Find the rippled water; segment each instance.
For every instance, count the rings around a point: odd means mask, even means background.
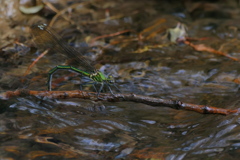
[[[51,99],[40,97],[28,96],[26,97],[17,97],[6,100],[0,100],[0,159],[15,159],[19,160],[32,159],[57,159],[61,160],[84,159],[130,159],[165,159],[169,160],[190,159],[238,159],[240,155],[240,131],[238,114],[226,115],[201,114],[189,111],[177,110],[163,106],[151,106],[139,103],[127,102],[97,102],[79,99]],[[207,52],[199,52],[188,46],[175,44],[153,48],[141,53],[134,53],[137,49],[152,45],[168,43],[161,31],[153,36],[154,38],[145,39],[141,42],[136,40],[137,34],[151,26],[160,19],[167,20],[156,28],[174,28],[179,20],[188,26],[188,36],[198,38],[208,37],[207,40],[194,42],[198,44],[204,44],[238,58],[240,57],[239,48],[239,5],[237,1],[218,1],[201,3],[193,1],[170,2],[150,1],[132,1],[92,1],[76,14],[72,13],[72,19],[82,28],[83,32],[76,32],[74,25],[70,25],[69,29],[64,32],[65,38],[74,37],[77,41],[83,41],[86,37],[90,38],[113,33],[127,29],[131,29],[136,31],[125,35],[97,41],[95,43],[104,47],[97,47],[92,50],[102,50],[96,54],[89,53],[92,59],[101,62],[95,66],[102,69],[110,69],[117,80],[117,84],[123,93],[132,93],[168,99],[176,99],[188,103],[206,105],[229,109],[239,109],[239,69],[240,63],[219,55]],[[3,28],[7,29],[6,34],[1,30],[1,77],[0,82],[1,92],[24,88],[35,90],[46,90],[47,71],[54,66],[64,63],[64,58],[60,55],[51,53],[42,58],[31,70],[30,74],[25,77],[24,82],[20,81],[27,68],[38,55],[33,47],[23,48],[13,44],[13,40],[17,39],[27,46],[32,44],[29,37],[28,26],[39,18],[49,22],[51,18],[50,12],[44,11],[48,16],[40,13],[37,18],[32,15],[22,15],[21,18],[26,21],[14,20],[11,25],[2,17]],[[74,76],[68,80],[60,82],[54,89],[59,90],[71,90],[79,88],[80,77]],[[106,17],[106,8],[110,8],[110,15],[122,17],[107,21],[100,21]],[[55,22],[55,27],[62,31],[56,26],[66,26],[65,20],[60,19]],[[56,79],[68,75],[68,72],[59,72],[54,75]],[[59,5],[62,9],[66,7],[65,1],[59,1]],[[7,4],[0,7],[3,11],[7,9]],[[10,2],[8,7],[14,7]],[[147,37],[146,32],[142,35]],[[88,20],[90,14],[92,19]]]

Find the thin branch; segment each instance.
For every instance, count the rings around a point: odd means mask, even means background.
[[[99,99],[97,99],[97,96],[95,92],[88,92],[79,90],[69,91],[37,91],[31,90],[21,89],[19,90],[6,92],[6,98],[10,98],[16,96],[30,96],[28,95],[36,96],[45,97],[53,99],[59,99],[76,98],[93,100],[104,101],[114,102],[125,101],[129,101],[139,103],[147,104],[152,106],[165,107],[170,107],[176,109],[181,109],[191,111],[193,111],[204,114],[218,114],[227,115],[233,113],[237,113],[240,111],[237,109],[233,110],[214,107],[210,106],[191,104],[182,102],[178,100],[172,100],[157,98],[147,96],[132,94],[117,94],[113,95],[109,93],[102,93],[99,95]]]

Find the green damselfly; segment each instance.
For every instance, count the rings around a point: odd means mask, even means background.
[[[114,79],[110,74],[110,76],[106,76],[105,74],[100,71],[95,69],[93,65],[91,65],[89,61],[85,58],[81,52],[70,46],[65,42],[64,41],[61,36],[60,36],[52,29],[45,24],[38,24],[40,25],[35,25],[31,27],[31,31],[34,37],[34,41],[38,47],[38,48],[54,50],[54,51],[59,52],[67,56],[71,59],[72,59],[79,64],[79,69],[72,66],[64,65],[59,65],[55,67],[49,71],[47,84],[48,86],[48,90],[51,91],[52,75],[58,70],[70,70],[80,74],[87,77],[91,79],[93,83],[92,83],[94,87],[97,92],[97,97],[103,89],[104,85],[106,85],[109,89],[112,95],[114,95],[110,86],[114,86],[120,93],[120,91],[118,88],[115,84]],[[100,84],[100,87],[98,91],[97,90],[95,86],[95,84]]]

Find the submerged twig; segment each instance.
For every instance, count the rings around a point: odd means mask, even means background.
[[[46,50],[37,57],[28,68],[24,74],[24,76],[28,75],[30,71],[30,70],[42,57],[48,53],[49,49]]]
[[[134,30],[127,30],[129,29],[125,30],[114,33],[106,35],[99,36],[94,38],[94,39],[91,40],[90,44],[94,43],[96,40],[103,38],[116,36],[121,34],[133,31]]]
[[[208,47],[203,44],[194,44],[187,40],[183,42],[185,43],[185,44],[190,46],[194,48],[195,50],[200,51],[204,51],[212,53],[219,55],[225,56],[226,57],[232,60],[240,62],[240,60],[237,58],[231,56],[225,53],[214,49],[210,47]]]
[[[21,89],[19,90],[6,92],[6,98],[10,98],[16,96],[30,96],[28,95],[45,97],[55,99],[60,99],[75,98],[86,99],[102,101],[116,102],[123,101],[128,101],[146,104],[153,106],[166,107],[170,107],[176,109],[181,109],[198,112],[198,113],[209,114],[218,114],[227,115],[233,113],[239,113],[238,109],[233,110],[214,107],[210,106],[191,104],[182,102],[178,100],[172,100],[157,98],[147,96],[132,94],[116,94],[112,95],[111,93],[101,93],[97,99],[97,94],[94,92],[88,92],[79,90],[69,91],[37,91],[31,90]]]
[[[53,25],[59,16],[60,16],[71,24],[76,24],[75,22],[63,14],[69,10],[69,8],[73,8],[80,5],[83,5],[83,3],[80,3],[74,4],[66,8],[64,8],[64,9],[60,11],[54,7],[51,3],[47,2],[45,4],[51,9],[55,12],[57,13],[52,19],[49,24],[49,26],[53,26]]]

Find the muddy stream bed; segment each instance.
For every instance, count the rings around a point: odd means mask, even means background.
[[[184,0],[178,1],[138,0],[69,0],[33,1],[22,0],[18,1],[10,0],[1,2],[0,11],[0,67],[0,160],[7,160],[59,160],[100,159],[104,160],[119,159],[179,160],[184,159],[238,159],[240,155],[240,120],[238,113],[226,115],[212,114],[205,114],[162,106],[154,106],[126,101],[112,102],[87,100],[75,98],[57,99],[35,96],[18,96],[6,99],[5,92],[20,89],[43,91],[47,90],[47,82],[48,72],[57,65],[66,65],[70,61],[63,55],[51,50],[40,58],[45,49],[37,46],[31,33],[31,26],[45,23],[61,36],[65,42],[83,53],[91,61],[91,65],[106,74],[114,77],[116,86],[120,89],[123,94],[134,94],[159,98],[179,100],[186,103],[211,106],[227,109],[240,109],[239,95],[240,71],[240,6],[239,1],[212,0],[206,1]],[[78,90],[82,83],[89,80],[86,76],[63,70],[59,70],[53,76],[52,87],[53,91],[67,91]],[[94,88],[92,84],[83,86],[84,91],[95,92]],[[104,92],[109,93],[109,89],[105,86],[100,94]],[[113,93],[118,93],[117,89],[111,86]],[[77,64],[76,68],[81,68],[81,64]],[[191,46],[185,42],[191,42]],[[101,86],[96,85],[97,89]]]

